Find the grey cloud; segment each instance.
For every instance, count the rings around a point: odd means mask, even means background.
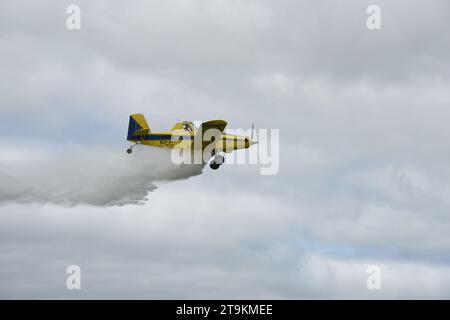
[[[86,267],[87,288],[80,297],[250,297],[328,297],[448,297],[449,211],[448,193],[450,182],[448,141],[449,103],[449,4],[445,1],[377,1],[382,10],[382,31],[371,32],[365,28],[367,1],[274,1],[199,1],[191,2],[135,1],[131,2],[79,1],[82,11],[82,30],[74,33],[65,29],[65,8],[72,2],[30,1],[4,1],[0,2],[0,104],[2,145],[0,170],[1,261],[1,297],[75,297],[64,290],[64,266],[75,261]],[[136,112],[145,113],[153,130],[165,130],[177,120],[226,118],[231,128],[249,128],[253,120],[259,128],[280,128],[280,172],[276,176],[260,177],[256,166],[225,166],[216,173],[206,169],[200,177],[168,184],[156,180],[191,176],[202,172],[176,168],[175,177],[159,156],[127,158],[125,137],[128,114]],[[380,293],[365,290],[365,264],[381,263],[392,272]],[[157,184],[160,188],[141,206],[109,206],[141,202]],[[345,257],[346,248],[356,249],[351,259]],[[23,142],[43,141],[38,147]],[[30,274],[30,265],[39,269]]]
[[[220,191],[210,191],[219,209],[202,210],[202,201],[198,202],[194,210],[183,210],[185,201],[198,193],[193,190],[180,197],[181,191],[191,185],[171,184],[147,205],[113,208],[108,211],[95,207],[79,206],[74,209],[55,206],[8,206],[2,211],[0,229],[1,251],[0,296],[4,298],[160,298],[402,298],[447,297],[450,293],[448,289],[449,265],[419,261],[387,259],[374,256],[345,257],[340,254],[321,252],[308,245],[294,241],[287,229],[286,212],[280,209],[275,199],[266,201],[253,211],[242,214],[242,202],[249,197],[244,194],[236,195],[237,205],[225,205],[218,200]],[[65,269],[70,264],[80,265],[82,272],[82,290],[78,292],[65,289]],[[382,291],[369,291],[366,287],[367,265],[380,265],[382,272]],[[55,238],[59,239],[57,244],[48,242]],[[12,224],[17,227],[13,230],[7,227]],[[25,223],[32,219],[33,224]]]

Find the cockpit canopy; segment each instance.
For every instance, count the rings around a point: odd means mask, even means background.
[[[182,121],[184,122],[179,122],[175,124],[175,126],[171,129],[172,131],[176,130],[180,130],[181,129],[189,132],[193,132],[197,129],[193,123],[194,122],[188,121]]]

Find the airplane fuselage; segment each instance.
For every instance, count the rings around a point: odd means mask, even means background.
[[[191,134],[186,132],[166,131],[159,132],[153,132],[134,140],[129,140],[129,141],[140,144],[149,146],[172,149],[173,148],[195,148],[195,142],[194,138],[197,131]],[[238,136],[236,135],[222,134],[214,148],[218,151],[229,152],[240,149],[250,148],[251,142],[247,137]],[[210,141],[204,141],[200,145],[206,146],[204,145],[212,142]]]
[[[211,155],[213,159],[210,163],[210,167],[215,170],[221,166],[224,162],[224,157],[223,153],[248,148],[255,143],[250,137],[234,135],[223,133],[227,124],[224,120],[213,120],[202,123],[198,129],[191,121],[177,122],[171,130],[156,132],[151,131],[145,118],[142,114],[134,114],[130,116],[127,140],[136,144],[169,149],[182,148],[194,151],[199,150]],[[132,145],[126,152],[132,153]]]

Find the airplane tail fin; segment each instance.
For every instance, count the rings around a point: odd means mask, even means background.
[[[145,118],[143,114],[134,114],[130,115],[128,132],[127,139],[128,140],[142,140],[143,136],[147,135],[150,131],[150,129]]]

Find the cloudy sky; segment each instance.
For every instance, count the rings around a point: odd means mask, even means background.
[[[366,0],[272,1],[265,0],[87,1],[18,1],[0,0],[0,298],[214,298],[450,298],[450,125],[450,4],[446,1]],[[215,171],[202,167],[174,166],[165,151],[136,149],[131,156],[125,153],[129,113],[144,113],[152,130],[166,130],[178,120],[226,119],[230,128],[249,128],[254,120],[258,128],[280,129],[280,169],[278,175],[262,176],[258,165],[226,165]],[[78,264],[82,274],[82,290],[66,289],[66,267]],[[368,30],[366,8],[373,3],[381,7],[381,30]],[[66,8],[74,3],[81,8],[81,30],[68,30]],[[367,267],[375,265],[381,269],[381,290],[367,289]]]

